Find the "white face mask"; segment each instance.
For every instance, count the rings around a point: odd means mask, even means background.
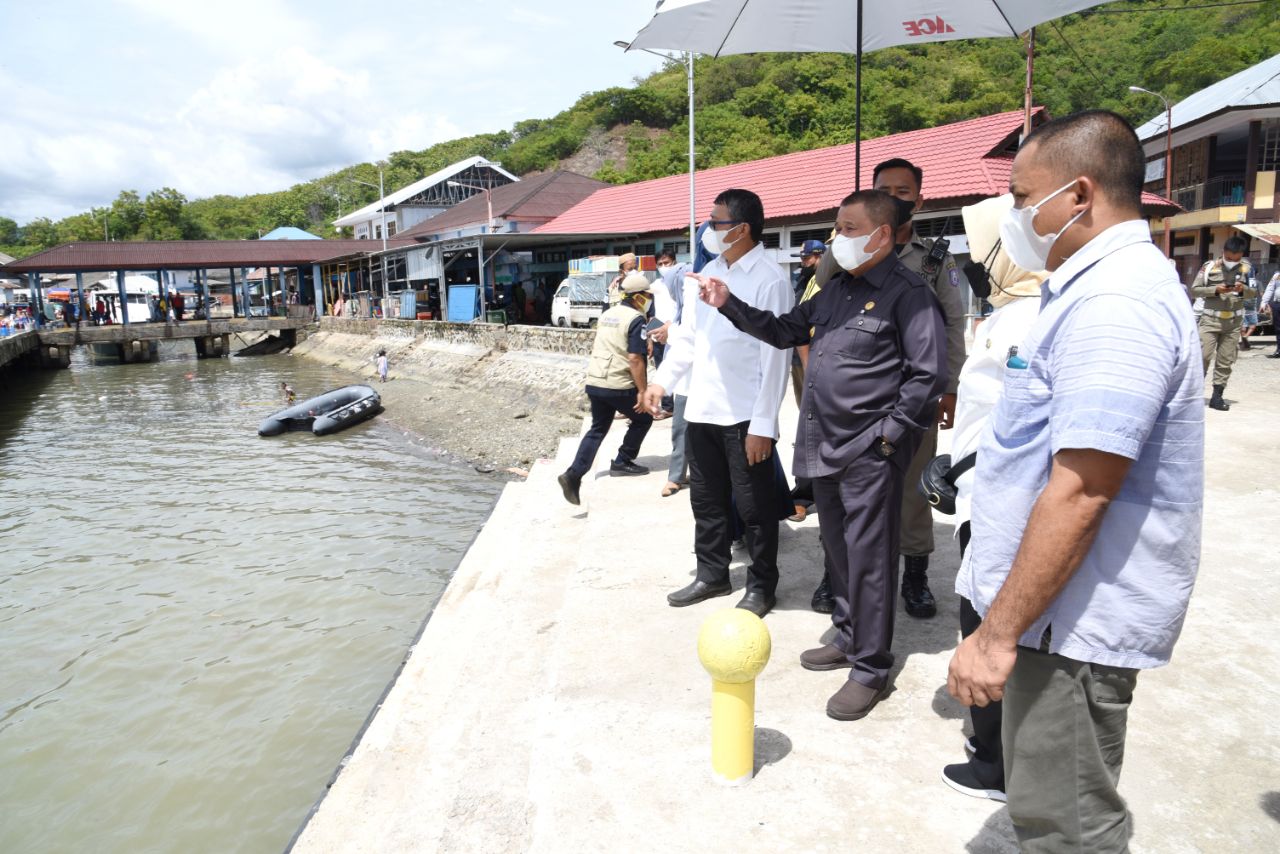
[[[726,243],[723,239],[723,235],[728,233],[732,228],[723,232],[718,232],[713,228],[708,228],[702,235],[701,242],[704,248],[709,252],[715,255],[722,255],[734,246],[743,238]]]
[[[1045,269],[1053,246],[1057,239],[1089,209],[1082,211],[1072,218],[1057,232],[1051,235],[1041,235],[1034,229],[1034,220],[1041,206],[1075,184],[1074,179],[1047,196],[1035,205],[1007,211],[1000,222],[999,230],[1004,250],[1015,264],[1030,272],[1037,272]]]
[[[1223,265],[1228,269],[1234,270],[1240,265],[1241,261],[1228,261],[1224,260]]]
[[[841,268],[847,271],[856,269],[864,265],[874,257],[875,253],[867,250],[867,245],[874,233],[855,237],[850,237],[843,235],[837,235],[830,246],[834,259]]]

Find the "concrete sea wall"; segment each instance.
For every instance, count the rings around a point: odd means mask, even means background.
[[[38,334],[34,331],[26,331],[0,338],[0,370],[18,361],[24,356],[37,348],[39,343]]]

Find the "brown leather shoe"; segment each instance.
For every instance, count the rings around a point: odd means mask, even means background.
[[[829,717],[843,721],[851,721],[863,718],[870,712],[882,695],[883,689],[870,688],[850,678],[828,701],[826,710]]]
[[[825,671],[852,667],[845,653],[833,645],[828,644],[821,647],[804,651],[800,657],[801,666],[806,669],[816,671]]]

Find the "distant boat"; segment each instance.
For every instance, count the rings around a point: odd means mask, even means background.
[[[365,385],[351,385],[330,391],[284,409],[263,420],[258,430],[259,436],[273,436],[292,431],[310,430],[316,435],[325,435],[345,429],[375,416],[383,411],[380,396],[373,388]]]

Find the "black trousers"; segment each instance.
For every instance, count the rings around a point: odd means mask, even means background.
[[[686,444],[690,467],[691,507],[695,521],[695,551],[697,563],[697,579],[709,584],[719,585],[729,582],[734,505],[745,526],[744,538],[750,559],[746,589],[774,596],[778,581],[777,565],[779,488],[773,465],[768,461],[751,466],[747,465],[745,445],[749,422],[727,426],[687,422]]]
[[[615,462],[633,462],[639,452],[643,440],[653,423],[652,417],[647,413],[636,413],[637,392],[635,388],[620,390],[604,389],[588,386],[586,390],[590,402],[592,422],[590,427],[581,440],[577,454],[567,473],[580,479],[591,469],[600,445],[613,423],[615,414],[620,413],[631,419]]]
[[[984,707],[972,706],[969,710],[974,733],[975,752],[969,763],[972,771],[983,785],[1004,788],[1003,754],[1001,736],[1002,717],[1001,702],[997,700]],[[963,639],[973,634],[981,624],[982,620],[969,599],[961,597],[960,612],[960,626]],[[971,524],[966,520],[959,529],[959,538],[962,559],[967,549],[971,536]]]
[[[901,502],[906,466],[914,452],[916,441],[902,440],[894,456],[902,456],[901,466],[880,456],[871,448],[838,473],[811,479],[834,604],[832,622],[838,632],[833,644],[845,653],[852,666],[849,678],[873,689],[885,686],[894,660],[891,650],[896,610],[897,572]]]

